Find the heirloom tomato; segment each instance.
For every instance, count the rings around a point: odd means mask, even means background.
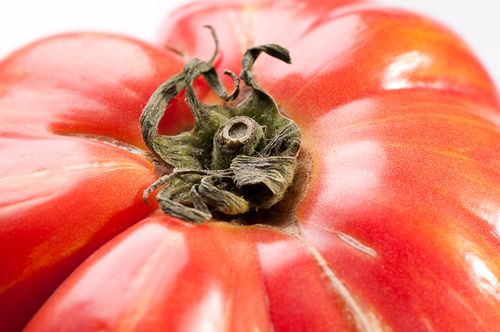
[[[414,14],[358,0],[288,0],[236,1],[208,0],[181,7],[167,18],[157,45],[125,37],[100,33],[74,33],[47,38],[22,48],[0,62],[0,331],[237,331],[495,331],[500,325],[500,102],[496,87],[477,59],[460,38],[436,22]],[[242,155],[226,155],[230,145],[241,146],[231,135],[245,136],[256,122],[255,145]],[[219,41],[212,39],[204,26],[209,25]],[[216,151],[219,133],[226,144]],[[282,186],[282,179],[294,179]]]

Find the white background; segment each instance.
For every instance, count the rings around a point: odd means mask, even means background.
[[[61,32],[85,30],[119,32],[154,42],[161,23],[172,9],[188,1],[185,0],[26,0],[0,0],[0,58],[17,48],[38,38]],[[446,24],[461,35],[476,52],[500,87],[500,0],[378,0],[382,3],[397,7],[412,9],[437,19]]]

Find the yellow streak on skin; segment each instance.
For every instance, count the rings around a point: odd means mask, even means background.
[[[135,163],[117,162],[95,162],[93,163],[86,163],[73,165],[60,168],[48,169],[36,171],[29,173],[21,174],[10,176],[0,178],[0,185],[10,184],[11,182],[16,183],[22,181],[28,181],[26,180],[45,178],[53,176],[60,176],[64,172],[75,172],[89,170],[96,170],[110,172],[121,170],[140,170],[144,168]]]
[[[125,162],[95,162],[91,163],[77,164],[57,169],[49,169],[23,174],[0,178],[0,187],[10,185],[9,191],[17,190],[12,186],[17,185],[21,189],[26,188],[22,181],[40,181],[40,179],[60,176],[62,172],[68,171],[75,172],[89,170],[99,170],[99,174],[117,171],[124,170],[143,170],[144,168],[137,164]],[[43,243],[33,249],[30,255],[29,260],[32,264],[27,264],[26,269],[21,273],[19,277],[0,288],[0,295],[14,285],[23,280],[29,275],[45,266],[49,266],[53,256],[46,254],[54,250],[53,244],[50,239],[46,239]],[[57,256],[62,257],[67,257],[83,245],[87,240],[81,239],[80,243],[75,243],[69,248],[63,252],[57,252]],[[5,207],[10,207],[14,204],[10,204]],[[50,195],[44,198],[50,198]],[[93,174],[89,174],[91,177]]]
[[[403,150],[408,150],[421,151],[433,153],[438,154],[451,159],[463,161],[472,164],[477,164],[480,168],[488,169],[496,174],[500,174],[498,169],[494,169],[492,165],[480,163],[466,155],[456,151],[435,148],[415,145],[394,143],[385,143],[384,146],[389,147],[395,148]]]
[[[125,307],[123,312],[120,316],[119,320],[120,324],[117,329],[119,331],[131,331],[137,329],[142,318],[148,314],[148,312],[154,303],[154,299],[157,290],[153,287],[154,283],[150,285],[149,290],[145,285],[146,276],[151,273],[152,267],[152,263],[158,260],[158,257],[165,253],[165,249],[177,242],[182,241],[181,237],[173,235],[169,237],[151,252],[148,259],[143,264],[141,268],[130,282],[130,291],[133,295],[137,289],[142,289],[142,293],[140,298],[130,306]]]
[[[376,314],[372,311],[362,307],[362,305],[357,301],[343,282],[335,274],[321,254],[315,247],[308,243],[304,238],[300,237],[299,239],[314,258],[318,264],[318,265],[323,271],[330,282],[331,285],[344,301],[345,302],[355,321],[359,331],[368,332],[377,332],[390,331],[390,328],[384,325]]]
[[[407,114],[403,115],[371,120],[371,121],[362,122],[338,128],[338,130],[346,130],[390,124],[393,122],[398,122],[408,124],[413,120],[415,121],[428,120],[444,121],[452,123],[459,123],[470,127],[474,127],[483,130],[490,130],[494,132],[498,130],[497,126],[492,123],[487,122],[483,121],[478,121],[471,119],[466,119],[462,117],[458,116],[454,116],[443,114],[432,114],[421,114]],[[403,110],[405,108],[398,108],[399,110]]]
[[[246,2],[241,5],[241,17],[237,17],[233,15],[228,14],[228,18],[231,23],[234,30],[235,37],[239,44],[242,55],[248,48],[255,46],[255,38],[257,26],[258,21],[257,20],[256,14],[258,10],[258,7],[262,6],[264,1],[256,1],[254,2]]]

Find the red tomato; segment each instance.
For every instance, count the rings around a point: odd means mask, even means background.
[[[46,39],[23,48],[0,63],[0,331],[17,331],[28,323],[27,331],[94,331],[101,330],[160,331],[495,331],[500,320],[500,99],[491,79],[464,43],[451,32],[429,19],[361,1],[271,0],[254,2],[205,1],[183,7],[168,18],[159,47],[123,37],[103,34],[71,34]],[[256,79],[300,127],[303,141],[300,174],[290,196],[292,211],[276,210],[249,227],[215,220],[195,225],[170,217],[143,203],[142,191],[158,177],[142,140],[139,116],[151,93],[193,57],[209,59],[214,45],[202,25],[214,25],[222,47],[216,67],[240,72],[241,55],[248,47],[275,42],[291,50],[292,66],[264,56],[255,65]],[[180,133],[192,125],[192,116],[181,98],[175,100],[162,124],[163,133]],[[205,84],[198,87],[206,101],[215,101]],[[179,50],[185,58],[169,50]]]

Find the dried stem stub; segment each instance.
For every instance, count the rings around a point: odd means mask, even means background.
[[[173,172],[161,177],[144,191],[145,202],[154,190],[161,187],[156,197],[160,207],[164,212],[189,222],[201,222],[211,219],[213,211],[230,216],[240,215],[253,210],[268,209],[281,200],[294,178],[300,144],[300,132],[295,122],[281,114],[275,101],[256,83],[252,70],[254,62],[262,52],[289,63],[290,58],[287,50],[278,45],[270,44],[248,49],[243,56],[241,73],[239,77],[230,71],[224,72],[234,80],[234,92],[228,94],[212,64],[213,60],[206,62],[195,58],[186,64],[183,71],[163,83],[152,95],[141,115],[141,127],[144,140],[159,162],[173,166]],[[158,130],[159,123],[165,114],[165,109],[174,97],[185,89],[186,100],[194,115],[195,123],[193,130],[173,136],[159,135]],[[206,105],[197,98],[192,82],[202,75],[208,85],[225,102],[220,105]],[[233,101],[238,97],[240,79],[252,90],[241,102],[234,105]],[[219,48],[215,33],[211,27],[216,44],[216,53]]]

